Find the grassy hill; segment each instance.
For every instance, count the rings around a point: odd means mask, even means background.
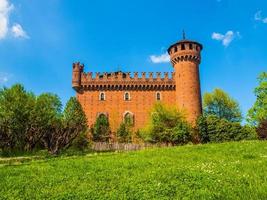
[[[254,141],[248,142],[215,144],[201,145],[191,145],[179,147],[143,150],[135,152],[115,153],[91,154],[85,156],[52,158],[38,160],[28,161],[22,163],[18,162],[11,163],[2,159],[0,166],[0,199],[108,199],[267,199],[267,142]]]

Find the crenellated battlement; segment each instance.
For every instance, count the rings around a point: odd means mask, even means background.
[[[125,86],[128,88],[136,88],[134,89],[140,88],[140,86],[147,88],[175,88],[175,84],[174,80],[175,74],[174,72],[169,73],[167,72],[162,73],[160,72],[132,72],[134,73],[128,72],[120,72],[122,71],[114,72],[90,72],[84,73],[84,66],[79,63],[73,63],[73,73],[79,76],[73,76],[72,82],[76,84],[72,86],[77,90],[84,88],[96,88],[104,86],[108,88],[122,88]]]

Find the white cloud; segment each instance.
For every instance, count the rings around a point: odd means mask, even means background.
[[[266,23],[267,25],[267,17],[263,17],[262,15],[262,11],[261,10],[257,12],[256,13],[254,17],[255,20],[257,21],[261,21],[262,23]]]
[[[9,4],[8,0],[0,0],[0,40],[5,38],[8,32],[9,15],[10,11],[13,9],[13,5],[11,4]]]
[[[12,76],[11,74],[0,72],[0,84],[3,84],[9,81]]]
[[[152,55],[150,56],[150,60],[154,63],[165,63],[170,62],[170,57],[168,53],[167,52],[161,55]]]
[[[20,24],[14,24],[11,29],[12,33],[15,38],[20,38],[18,37],[25,38],[29,38],[29,37],[25,31],[23,29]]]
[[[224,34],[213,32],[211,38],[212,36],[212,39],[220,41],[222,41],[222,43],[225,47],[229,46],[229,45],[234,39],[236,37],[240,38],[241,37],[239,32],[236,32],[236,33],[230,30],[231,31],[228,31]]]
[[[7,38],[5,37],[9,34],[10,30],[12,34],[15,38],[21,37],[25,38],[29,38],[26,33],[23,29],[21,25],[17,24],[10,28],[9,25],[9,15],[10,13],[14,8],[13,4],[10,4],[8,0],[0,0],[0,40],[3,39]]]

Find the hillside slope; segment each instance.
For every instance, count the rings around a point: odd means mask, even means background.
[[[64,157],[42,160],[33,161],[15,165],[0,165],[0,199],[100,199],[209,199],[267,199],[267,142],[253,141],[251,142],[228,143],[220,144],[197,145],[195,146],[191,145],[179,147],[143,150],[135,152],[94,154],[88,154],[87,156],[69,157]]]

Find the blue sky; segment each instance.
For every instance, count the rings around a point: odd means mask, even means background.
[[[50,92],[57,93],[65,104],[69,97],[76,95],[71,87],[71,78],[72,62],[79,61],[84,63],[87,71],[109,71],[120,70],[133,72],[138,71],[172,71],[172,67],[165,55],[167,48],[182,37],[182,29],[186,31],[187,38],[195,40],[203,44],[202,61],[200,68],[202,93],[212,90],[217,87],[222,88],[239,101],[244,115],[255,101],[253,90],[257,83],[256,78],[260,72],[267,71],[267,0],[261,0],[204,0],[200,1],[192,0],[137,0],[133,1],[117,0],[47,0],[43,1],[29,0],[0,0],[0,85],[10,86],[15,83],[23,83],[27,89],[39,94],[43,92]]]

